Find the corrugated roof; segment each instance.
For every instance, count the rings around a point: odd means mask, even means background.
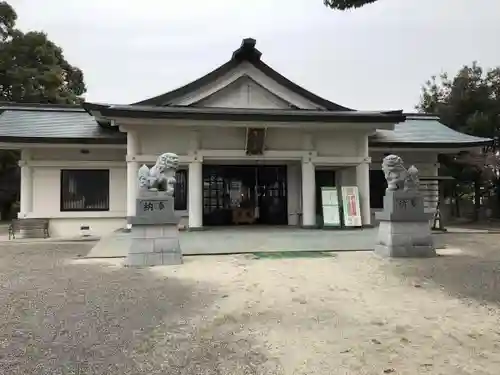
[[[407,118],[405,122],[396,124],[394,130],[377,130],[376,135],[370,139],[370,145],[396,145],[416,147],[454,147],[482,145],[492,142],[492,139],[477,137],[473,136],[456,131],[446,126],[439,121],[439,117],[426,115],[406,114]]]
[[[83,108],[68,106],[49,106],[25,105],[0,105],[0,136],[4,141],[9,139],[22,141],[37,142],[47,142],[50,140],[58,140],[70,142],[93,142],[114,143],[119,142],[125,138],[125,135],[115,130],[109,130],[99,126],[94,117],[88,114]]]

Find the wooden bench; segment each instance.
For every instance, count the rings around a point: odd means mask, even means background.
[[[16,233],[20,233],[22,231],[29,237],[35,234],[42,234],[44,239],[49,237],[49,220],[47,219],[35,218],[37,219],[13,219],[8,229],[9,233],[9,239],[15,239]]]

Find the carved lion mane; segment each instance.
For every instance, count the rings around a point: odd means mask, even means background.
[[[404,183],[406,179],[407,175],[407,171],[404,166],[402,158],[396,155],[387,155],[383,160],[382,165],[382,169],[386,178],[388,186],[387,190],[399,190],[404,188]]]

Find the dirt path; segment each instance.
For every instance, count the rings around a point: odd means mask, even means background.
[[[500,299],[496,281],[499,257],[494,249],[499,239],[467,236],[463,238],[454,236],[449,242],[454,246],[463,245],[464,251],[448,251],[449,255],[430,260],[385,261],[366,253],[342,253],[334,257],[307,259],[254,259],[247,256],[188,257],[182,266],[135,270],[121,268],[117,261],[102,263],[92,260],[72,260],[77,254],[86,252],[87,248],[41,248],[28,245],[0,248],[0,324],[0,373],[19,374],[77,374],[78,368],[81,374],[330,374],[497,374],[500,367],[500,312],[495,296]]]

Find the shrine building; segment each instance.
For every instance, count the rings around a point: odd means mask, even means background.
[[[178,153],[180,162],[175,192],[175,208],[190,230],[238,224],[286,225],[315,228],[336,220],[342,226],[369,226],[374,224],[374,212],[381,209],[386,184],[380,165],[385,154],[394,153],[402,157],[407,167],[413,164],[420,170],[421,186],[429,212],[434,210],[439,199],[438,181],[444,177],[439,175],[438,155],[481,147],[492,141],[457,132],[440,123],[439,118],[427,115],[406,114],[401,111],[365,111],[348,108],[320,97],[292,82],[264,63],[253,39],[245,39],[228,61],[208,74],[175,90],[132,104],[111,104],[85,103],[81,106],[68,106],[4,103],[0,105],[0,147],[20,150],[21,185],[19,218],[45,218],[49,220],[51,237],[79,235],[81,226],[89,226],[93,235],[105,235],[125,226],[128,218],[136,213],[137,173],[142,164],[153,165],[158,155],[165,152]],[[326,208],[321,191],[336,188],[339,196],[350,193],[352,201],[340,205],[345,213],[339,215],[338,207]],[[353,209],[349,218],[344,211]]]

